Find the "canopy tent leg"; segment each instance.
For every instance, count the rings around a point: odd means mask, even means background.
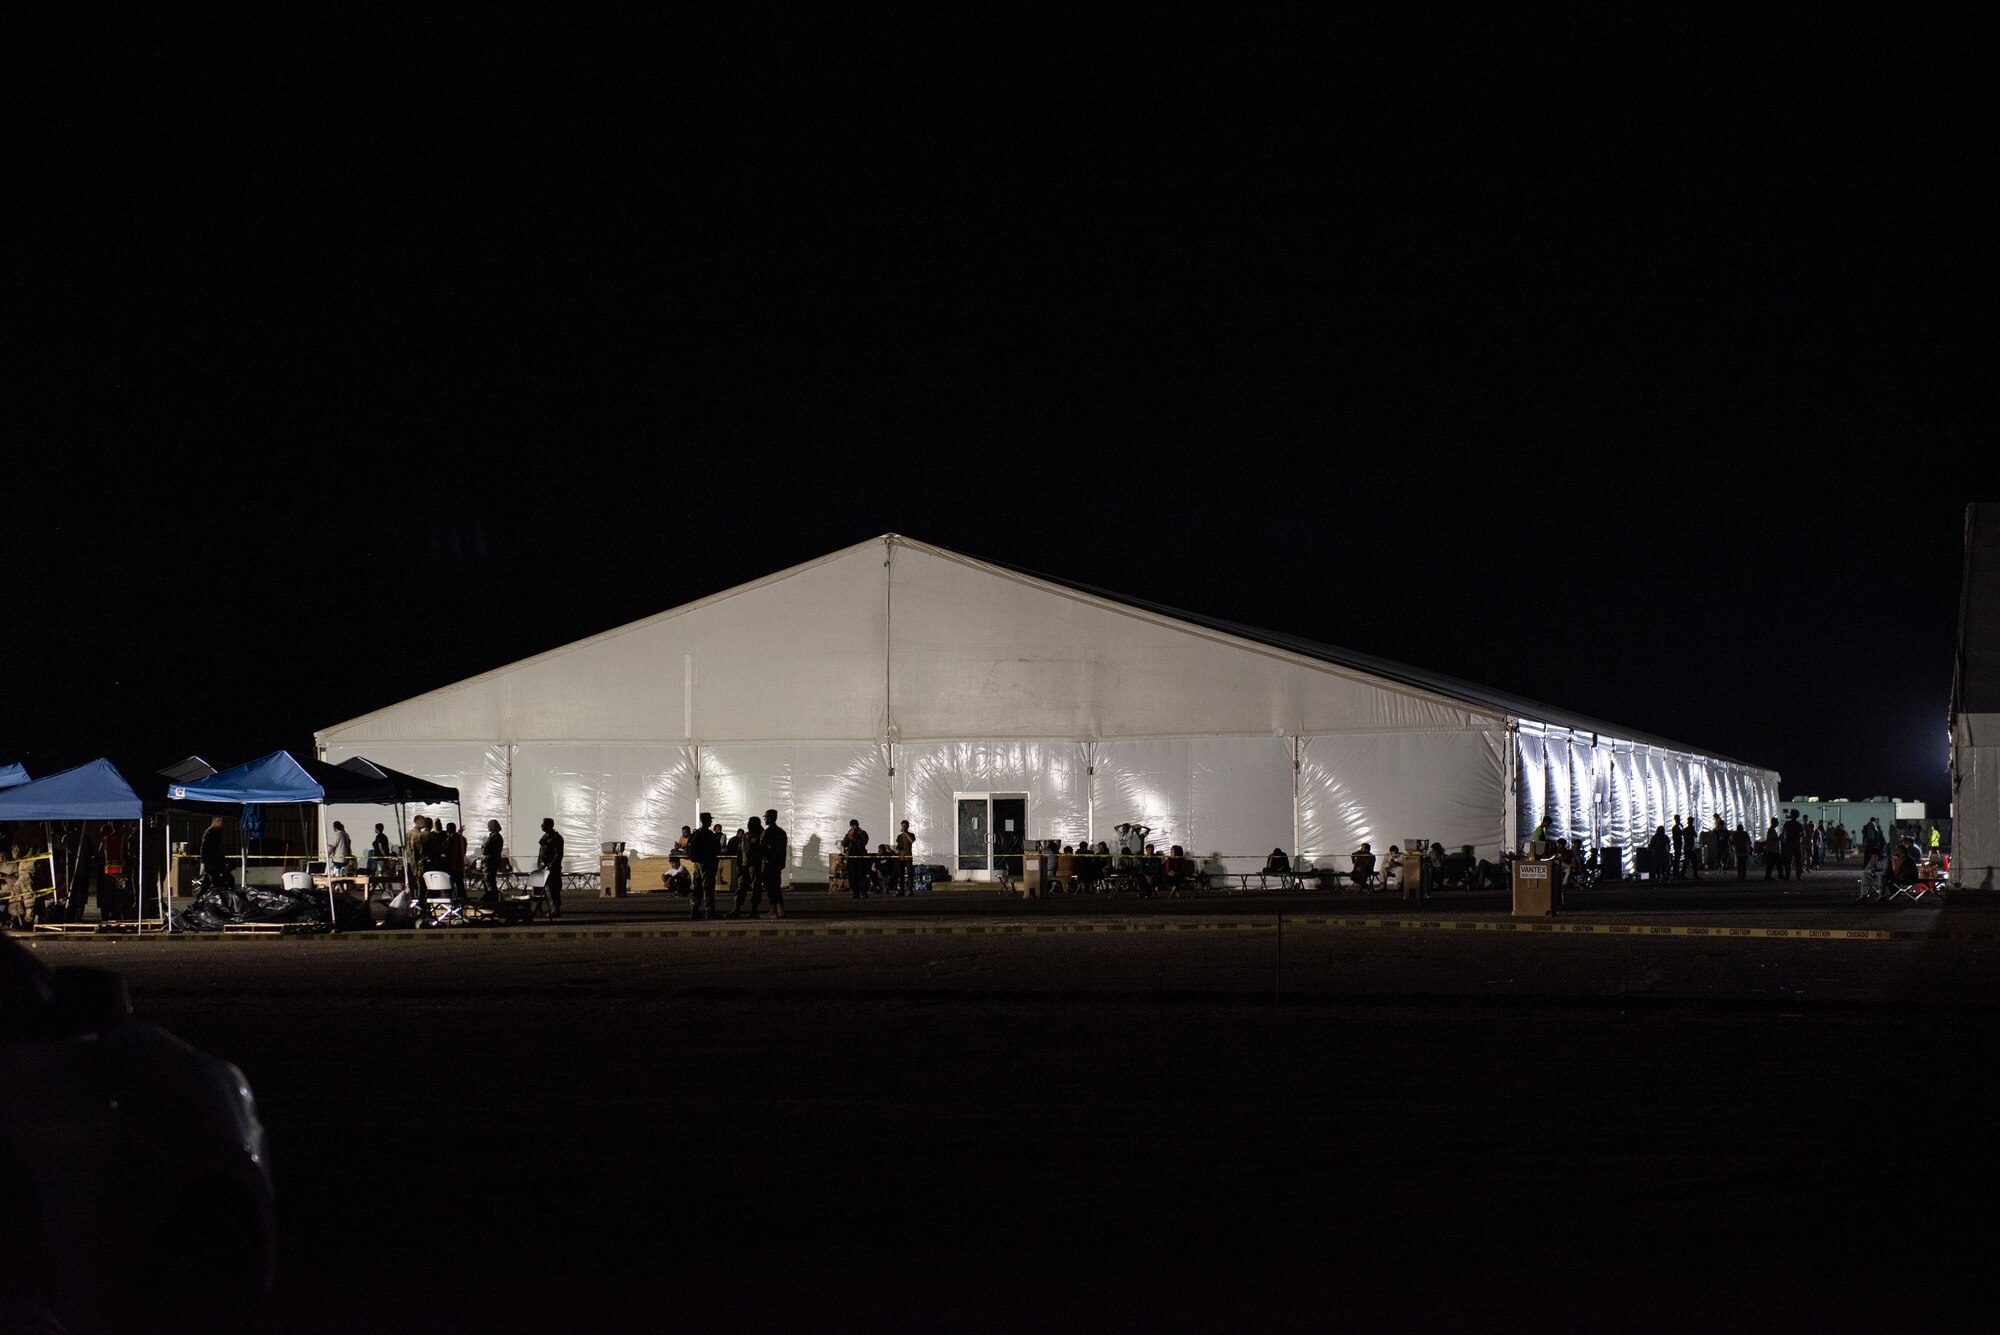
[[[44,822],[45,842],[48,849],[51,872],[51,906],[55,904],[55,895],[58,888],[58,866],[50,823]],[[67,903],[66,897],[63,906],[64,920],[67,921]]]
[[[135,933],[142,935],[144,918],[143,907],[146,868],[145,861],[146,816],[142,815],[137,822],[138,853],[137,864],[138,869],[135,893]]]

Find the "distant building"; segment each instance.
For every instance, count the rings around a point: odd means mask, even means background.
[[[1870,818],[1878,818],[1885,832],[1892,831],[1899,821],[1920,830],[1927,822],[1926,803],[1887,797],[1875,797],[1865,800],[1839,798],[1827,799],[1816,796],[1794,796],[1781,804],[1785,810],[1799,810],[1803,819],[1812,822],[1824,821],[1829,829],[1840,823],[1856,836]]]
[[[2000,503],[1981,503],[1968,506],[1965,535],[1966,550],[1950,722],[1954,835],[1952,880],[1960,888],[2000,889],[2000,745]]]

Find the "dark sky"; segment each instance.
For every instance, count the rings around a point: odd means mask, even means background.
[[[886,10],[837,20],[813,8],[541,20],[502,8],[458,31],[398,9],[335,32],[298,19],[82,34],[42,9],[8,43],[7,619],[0,752],[39,773],[100,754],[148,767],[196,749],[222,764],[309,739],[314,728],[892,529],[978,555],[1458,674],[1781,769],[1789,793],[1946,799],[1945,736],[1964,503],[1993,498],[1993,145],[1970,43],[1946,32],[1768,28],[1718,41],[1685,31],[1450,30],[1414,5],[1393,29],[1284,9],[1251,32],[1219,25],[1078,29],[1067,16]]]

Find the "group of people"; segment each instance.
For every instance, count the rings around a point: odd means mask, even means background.
[[[1159,895],[1170,899],[1197,892],[1203,881],[1202,873],[1180,844],[1170,845],[1164,853],[1143,837],[1151,828],[1140,825],[1118,826],[1121,847],[1114,853],[1106,841],[1059,844],[1053,847],[1053,866],[1047,892],[1072,895],[1106,893],[1127,886],[1143,900]]]
[[[839,842],[842,863],[837,870],[852,898],[861,899],[873,894],[907,896],[915,890],[914,850],[917,841],[908,821],[902,821],[893,848],[885,842],[870,850],[870,836],[857,819],[851,819]]]
[[[463,902],[468,894],[469,841],[458,825],[418,814],[413,821],[400,852],[410,873],[412,898],[426,898],[425,873],[442,873],[450,877],[450,898]],[[476,866],[481,880],[480,903],[490,907],[500,902],[500,876],[511,868],[502,827],[498,819],[489,819]],[[562,917],[562,878],[565,840],[552,818],[543,818],[537,850],[536,871],[546,871],[545,886],[552,919]],[[331,876],[353,876],[358,866],[351,839],[341,820],[331,822],[326,850],[326,869]],[[368,851],[371,859],[389,859],[399,855],[382,823],[376,823]],[[221,817],[215,817],[202,843],[203,872],[208,875],[212,839],[217,861],[221,862]]]
[[[34,922],[81,922],[93,892],[97,895],[101,919],[128,919],[136,913],[136,851],[129,822],[58,821],[47,833],[52,854],[17,839],[0,840],[0,924],[20,928]],[[155,858],[156,877],[164,857]]]
[[[773,917],[785,918],[783,877],[790,855],[788,833],[779,825],[777,809],[767,809],[761,819],[754,817],[726,839],[709,812],[699,813],[698,828],[683,827],[681,838],[669,857],[668,888],[689,897],[691,919],[760,917],[764,898],[769,897]],[[733,859],[736,870],[734,905],[727,913],[717,912],[715,894],[721,860],[725,855]]]

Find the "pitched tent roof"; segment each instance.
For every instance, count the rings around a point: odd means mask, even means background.
[[[353,757],[338,763],[339,767],[350,770],[368,780],[389,785],[395,802],[437,804],[459,802],[459,789],[401,772],[362,757]]]
[[[0,766],[0,789],[6,788],[29,782],[29,776],[24,766],[18,763],[12,763]]]
[[[44,778],[0,790],[0,821],[104,820],[137,819],[159,804],[144,801],[108,759],[99,759]]]
[[[1674,751],[1710,756],[1734,764],[1747,764],[1706,749],[1666,739],[1544,703],[1399,662],[1103,590],[1049,575],[1020,569],[1020,574],[1250,640],[1442,695],[1500,715]]]
[[[155,771],[156,775],[174,783],[185,784],[216,774],[216,768],[199,755],[191,755],[181,760]]]
[[[1255,736],[1496,729],[1512,716],[1692,753],[1710,754],[1420,670],[990,562],[891,534],[324,729],[319,744],[361,748],[374,741],[524,742],[1101,739],[1209,735]]]
[[[244,804],[339,802],[362,804],[394,802],[393,788],[386,781],[314,759],[296,757],[282,750],[190,783],[171,785],[168,791],[171,799]]]

